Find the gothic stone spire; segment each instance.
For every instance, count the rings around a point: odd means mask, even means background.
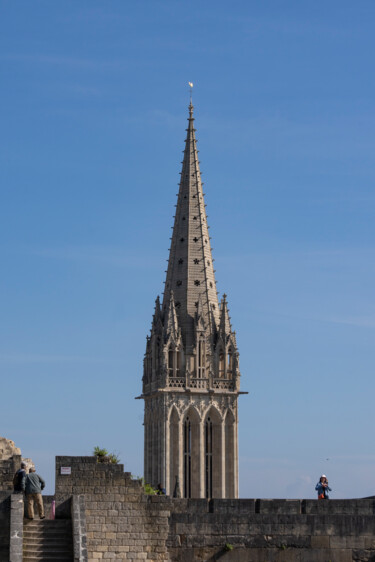
[[[190,103],[187,133],[163,301],[156,300],[151,332],[146,344],[142,396],[145,400],[144,429],[145,433],[144,474],[146,481],[154,485],[164,484],[168,494],[172,494],[179,480],[183,497],[238,497],[237,401],[239,392],[239,374],[238,353],[235,336],[232,330],[225,295],[219,308],[216,287],[195,133],[192,102]]]
[[[168,309],[172,289],[183,338],[187,353],[191,352],[194,342],[194,324],[198,303],[201,298],[204,320],[212,338],[219,320],[219,310],[212,256],[204,200],[195,134],[193,112],[193,107],[190,103],[188,125],[175,218],[162,308],[163,312]]]

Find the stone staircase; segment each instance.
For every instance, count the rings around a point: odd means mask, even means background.
[[[72,524],[71,520],[62,520],[64,519],[50,520],[46,519],[42,520],[25,521],[23,532],[23,562],[28,562],[47,561],[51,562],[58,561],[73,562],[73,557]]]

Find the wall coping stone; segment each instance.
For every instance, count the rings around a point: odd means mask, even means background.
[[[87,542],[86,519],[84,495],[80,495],[76,496],[73,496],[71,505],[72,513],[73,542],[74,552],[74,562],[87,562],[88,559]]]
[[[24,507],[23,494],[16,493],[11,495],[10,500],[10,553],[9,551],[10,558],[10,562],[22,562],[23,558],[23,523]]]

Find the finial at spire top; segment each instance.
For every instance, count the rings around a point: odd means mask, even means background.
[[[189,113],[189,117],[192,118],[193,114],[194,107],[192,103],[192,96],[193,84],[192,82],[188,82],[190,89],[190,96]]]

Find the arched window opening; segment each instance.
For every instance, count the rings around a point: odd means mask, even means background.
[[[236,498],[236,458],[237,454],[236,447],[236,432],[235,419],[232,412],[228,410],[225,422],[225,498]]]
[[[198,378],[204,378],[205,376],[205,341],[201,338],[198,343],[198,372],[197,374]]]
[[[210,418],[208,417],[205,423],[205,492],[206,498],[212,498],[212,493],[213,489],[212,482],[212,443],[213,433],[212,422]]]
[[[192,448],[191,437],[191,423],[189,417],[187,417],[184,423],[184,498],[191,498],[191,452]]]
[[[179,465],[180,461],[179,452],[180,448],[179,445],[179,417],[174,406],[170,418],[169,430],[170,432],[169,441],[170,445],[169,466],[169,477],[166,482],[167,488],[167,494],[172,495],[175,487],[176,481],[176,477],[179,477]]]
[[[224,378],[225,374],[225,357],[223,352],[222,349],[219,353],[219,376],[220,378]]]
[[[170,377],[173,377],[174,375],[174,350],[171,348],[169,348],[168,355],[168,373]]]
[[[157,341],[154,350],[154,365],[155,375],[157,376],[159,368],[159,361],[160,345],[159,341]]]
[[[152,358],[151,353],[148,353],[146,357],[145,366],[145,375],[146,381],[147,383],[151,381],[152,375]]]
[[[174,377],[179,376],[179,374],[181,367],[181,353],[177,349],[172,347],[172,344],[169,348],[168,353],[168,373],[169,377]]]
[[[230,349],[227,355],[227,378],[231,378],[232,376],[232,360],[233,362],[232,352]]]

